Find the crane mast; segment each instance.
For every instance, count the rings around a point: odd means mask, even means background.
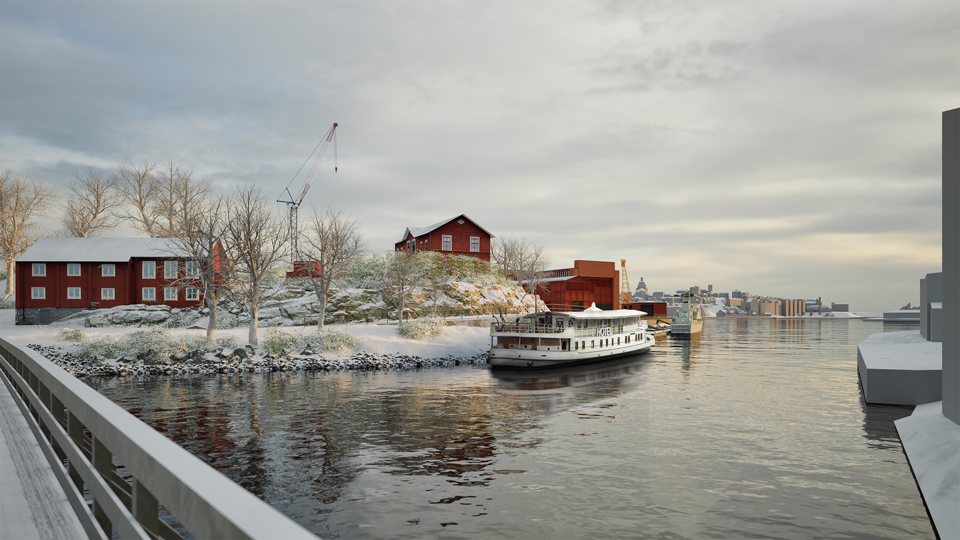
[[[626,261],[625,259],[621,259],[621,286],[620,299],[621,303],[629,303],[632,299],[632,295],[625,265]]]
[[[289,200],[282,199],[277,201],[287,204],[289,208],[289,238],[291,249],[291,262],[294,262],[298,253],[298,209],[305,197],[312,184],[317,173],[320,165],[332,141],[334,146],[335,162],[335,173],[338,169],[336,162],[336,131],[338,124],[334,122],[332,126],[318,146],[320,150],[304,185],[299,197],[295,200],[290,192],[289,188],[293,181],[293,178],[284,190]],[[309,159],[309,155],[308,158],[297,172],[297,175]]]

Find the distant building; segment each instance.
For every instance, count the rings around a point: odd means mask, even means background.
[[[848,312],[850,311],[848,303],[835,303],[831,302],[831,310],[834,312]]]
[[[468,255],[490,262],[490,246],[493,235],[464,214],[462,214],[426,227],[408,227],[405,231],[402,239],[395,243],[395,251],[413,253],[424,251],[434,251],[452,255]]]
[[[203,292],[200,283],[189,279],[199,270],[185,253],[169,238],[39,238],[16,262],[16,324],[47,324],[83,310],[131,304],[162,304],[177,308],[202,306]]]
[[[802,299],[786,299],[781,301],[781,305],[780,314],[784,316],[793,317],[802,316],[805,311],[805,301]]]
[[[742,294],[741,291],[737,290],[733,290],[731,296],[733,298],[742,298]]]

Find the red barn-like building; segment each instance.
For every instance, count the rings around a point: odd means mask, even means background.
[[[490,262],[491,240],[494,236],[467,216],[462,214],[426,227],[415,228],[407,227],[402,239],[395,244],[395,251],[413,253],[423,251],[435,251],[451,255],[468,255]]]
[[[17,260],[15,278],[17,324],[46,324],[86,309],[111,307],[130,304],[162,304],[177,308],[201,306],[203,294],[200,284],[189,282],[189,276],[199,271],[187,256],[177,256],[182,253],[169,238],[40,238]]]
[[[619,272],[613,262],[575,260],[573,268],[550,270],[543,273],[540,280],[544,287],[538,291],[539,296],[551,311],[581,311],[595,303],[598,308],[606,310],[620,309]]]

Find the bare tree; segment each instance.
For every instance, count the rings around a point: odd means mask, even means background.
[[[188,286],[196,286],[203,290],[203,301],[209,312],[209,319],[206,334],[207,341],[213,341],[217,315],[217,305],[225,293],[233,277],[234,264],[228,257],[223,245],[226,238],[228,226],[228,203],[222,196],[207,203],[197,219],[188,221],[171,237],[173,252],[176,256],[187,258],[187,268],[181,283]]]
[[[271,271],[282,258],[282,249],[286,241],[283,225],[270,214],[269,207],[260,190],[254,187],[248,187],[237,192],[230,203],[227,227],[227,236],[230,253],[235,264],[236,278],[232,283],[239,299],[246,307],[250,316],[248,338],[250,345],[257,346],[258,310],[266,300],[270,299],[279,289],[271,290],[265,283]]]
[[[516,280],[518,286],[524,287],[529,293],[534,295],[536,313],[540,305],[537,299],[539,292],[549,292],[549,283],[544,281],[544,273],[549,262],[544,253],[544,247],[540,244],[532,244],[525,240],[507,237],[496,239],[491,247],[491,257],[495,263],[501,266],[506,277]]]
[[[306,278],[313,284],[316,295],[321,307],[318,325],[318,331],[323,329],[327,294],[331,287],[343,277],[350,263],[361,254],[363,247],[363,240],[358,221],[339,211],[329,207],[322,211],[314,209],[302,232],[302,240],[299,244],[299,258],[309,265],[316,264],[317,273],[312,266],[308,267]]]
[[[205,179],[198,180],[193,177],[193,171],[181,167],[179,163],[170,159],[157,169],[155,176],[156,188],[156,215],[157,219],[155,226],[162,235],[170,236],[183,227],[184,222],[196,219],[211,191],[210,181]]]
[[[163,236],[157,222],[162,202],[158,201],[159,189],[154,172],[158,166],[158,162],[145,160],[140,162],[133,162],[130,158],[126,158],[124,162],[118,166],[115,178],[117,187],[123,203],[129,207],[119,216],[123,219],[128,220],[134,228],[153,237]]]
[[[110,229],[118,224],[113,212],[122,205],[116,196],[116,177],[104,178],[103,173],[88,166],[87,172],[83,175],[78,172],[73,174],[75,181],[68,186],[70,193],[64,213],[61,219],[65,234],[72,237],[87,237],[96,236],[102,231]]]
[[[42,215],[54,196],[53,189],[39,181],[26,176],[14,177],[8,169],[0,173],[0,255],[7,266],[8,274],[5,299],[14,293],[15,267],[14,263],[32,244],[36,238],[31,232],[39,230],[40,226],[34,220]]]
[[[405,309],[406,298],[410,293],[420,282],[420,270],[416,255],[405,252],[388,252],[379,266],[379,277],[381,294],[392,298],[398,304],[398,322],[402,322]]]

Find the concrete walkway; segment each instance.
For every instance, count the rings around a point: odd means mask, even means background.
[[[27,423],[5,384],[0,381],[0,487],[0,540],[16,540],[79,539],[87,536]]]

